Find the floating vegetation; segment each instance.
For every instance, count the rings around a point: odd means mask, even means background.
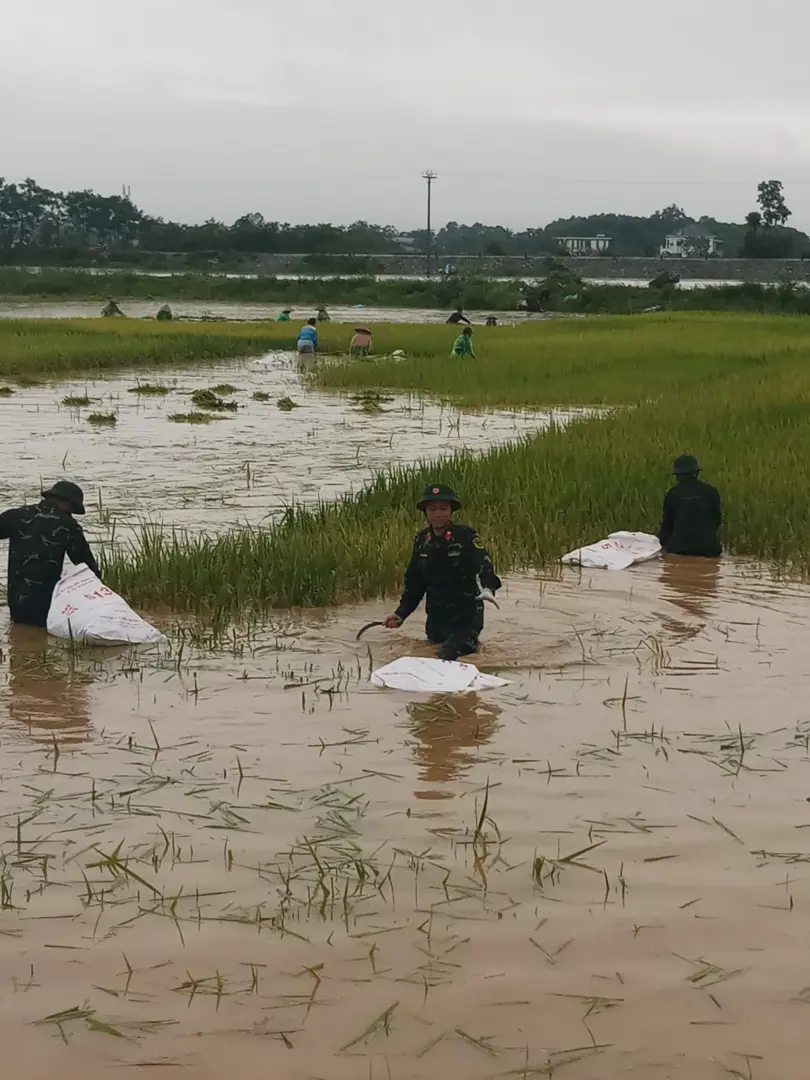
[[[173,413],[168,416],[168,420],[175,423],[198,424],[207,424],[224,417],[213,415],[209,412],[192,411],[187,413]]]
[[[301,406],[291,398],[288,396],[277,399],[277,407],[283,411],[290,411]]]
[[[211,392],[217,395],[223,396],[232,394],[238,391],[237,387],[229,383],[221,383],[210,388]]]
[[[7,397],[13,395],[15,392],[13,388],[9,386],[5,385],[6,386],[0,386],[0,397]]]
[[[373,414],[377,414],[389,411],[382,408],[383,404],[392,402],[394,399],[392,395],[383,393],[375,389],[371,388],[349,396],[349,400],[353,406],[366,413]]]
[[[270,394],[265,391],[255,391],[252,396],[253,400],[261,402],[267,402],[270,398]]]
[[[172,388],[164,384],[156,383],[139,383],[134,387],[129,388],[128,392],[133,394],[161,396],[169,394]]]
[[[62,398],[62,405],[69,407],[77,407],[88,406],[91,400],[90,397],[86,395],[69,395]]]
[[[98,412],[93,412],[87,418],[87,422],[94,425],[101,426],[114,426],[117,422],[117,415],[113,412],[104,413]]]
[[[191,396],[192,403],[199,409],[204,409],[212,411],[236,411],[239,405],[234,401],[226,401],[222,398],[212,389],[196,390]]]

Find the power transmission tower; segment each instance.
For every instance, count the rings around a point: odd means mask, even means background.
[[[432,270],[432,253],[433,243],[431,223],[431,209],[432,183],[437,177],[437,173],[431,170],[427,170],[421,175],[427,185],[427,219],[426,223],[427,239],[427,276],[430,277]]]

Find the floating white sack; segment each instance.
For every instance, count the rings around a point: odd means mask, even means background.
[[[120,596],[104,585],[86,564],[82,563],[65,572],[55,588],[47,620],[47,631],[56,638],[70,638],[91,645],[151,644],[166,643],[166,637],[136,614]]]
[[[373,671],[370,681],[375,686],[415,692],[442,692],[451,693],[469,690],[483,690],[507,685],[509,681],[498,677],[481,673],[473,664],[429,658],[405,656]]]
[[[656,536],[638,532],[619,531],[611,534],[607,539],[578,549],[563,556],[560,561],[565,564],[579,565],[586,568],[621,570],[638,563],[645,562],[661,554],[661,546]]]

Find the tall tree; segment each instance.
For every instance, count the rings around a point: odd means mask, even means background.
[[[770,228],[776,225],[785,225],[791,214],[785,203],[783,193],[783,185],[781,181],[772,180],[761,182],[758,186],[757,200],[761,209],[763,222],[766,227]]]

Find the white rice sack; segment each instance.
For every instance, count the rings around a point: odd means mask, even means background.
[[[578,549],[563,556],[560,561],[564,564],[578,565],[587,568],[622,570],[636,564],[648,561],[660,555],[662,550],[657,537],[646,533],[621,531],[610,534],[605,540]]]
[[[161,644],[167,641],[165,635],[142,619],[120,596],[103,584],[87,566],[83,563],[65,572],[55,588],[47,620],[47,630],[54,637],[73,640],[90,645]]]

